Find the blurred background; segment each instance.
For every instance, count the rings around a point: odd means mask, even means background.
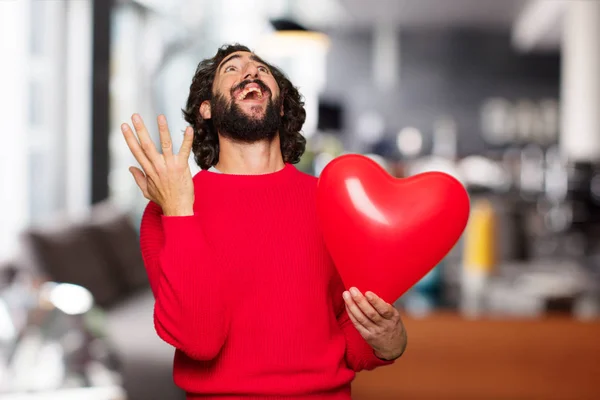
[[[600,0],[1,0],[0,5],[0,115],[2,123],[0,173],[0,399],[75,399],[122,400],[185,399],[172,382],[172,349],[155,336],[152,320],[153,301],[139,252],[138,229],[145,202],[127,169],[136,164],[118,127],[137,111],[153,127],[157,114],[166,114],[178,149],[186,125],[181,114],[198,61],[213,56],[222,43],[244,43],[267,60],[282,68],[304,95],[308,117],[303,132],[309,143],[298,168],[317,177],[330,160],[347,152],[368,155],[395,177],[407,177],[426,171],[445,171],[463,182],[471,197],[472,214],[462,238],[445,259],[396,303],[403,313],[410,341],[405,355],[393,366],[359,374],[353,386],[354,399],[599,399],[600,391],[600,111]]]

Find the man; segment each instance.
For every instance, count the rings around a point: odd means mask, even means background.
[[[245,46],[223,46],[212,59],[201,61],[193,79],[184,116],[191,126],[186,130],[179,154],[174,154],[165,118],[159,115],[158,122],[162,154],[155,148],[140,117],[136,114],[132,118],[137,137],[126,123],[122,127],[127,144],[143,169],[131,168],[134,179],[149,202],[141,224],[141,249],[155,299],[154,321],[157,333],[165,341],[175,347],[174,378],[190,399],[350,399],[350,385],[357,371],[390,364],[402,354],[406,345],[406,334],[397,310],[370,292],[362,293],[355,288],[346,291],[323,242],[316,216],[316,178],[294,168],[304,150],[305,141],[299,132],[306,116],[300,94],[280,71],[259,58]],[[192,178],[187,159],[192,151],[202,170]]]

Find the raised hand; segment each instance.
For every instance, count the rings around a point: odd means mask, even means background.
[[[137,114],[133,114],[132,120],[137,138],[128,124],[124,123],[121,128],[128,146],[143,170],[135,167],[128,168],[145,197],[161,206],[165,216],[178,216],[193,215],[194,193],[194,187],[188,161],[192,146],[193,138],[193,130],[190,126],[185,130],[184,139],[178,154],[173,153],[171,138],[166,119],[162,114],[157,118],[162,154],[155,147],[141,117]]]
[[[391,360],[398,358],[404,352],[407,342],[407,336],[398,310],[373,293],[368,291],[364,296],[358,289],[353,287],[346,291],[342,294],[346,304],[346,309],[350,319],[361,335],[374,350],[376,356],[382,359]]]

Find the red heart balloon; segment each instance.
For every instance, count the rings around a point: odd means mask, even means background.
[[[468,194],[462,184],[450,175],[440,172],[428,172],[405,178],[394,178],[372,160],[362,155],[351,154],[337,157],[325,167],[318,180],[317,199],[318,216],[326,245],[346,287],[354,286],[363,292],[372,291],[389,303],[394,302],[440,262],[457,242],[466,226],[470,205]]]

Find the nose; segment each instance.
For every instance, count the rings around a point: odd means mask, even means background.
[[[245,67],[244,74],[244,79],[254,78],[258,77],[258,69],[255,63],[253,62],[248,62]]]

